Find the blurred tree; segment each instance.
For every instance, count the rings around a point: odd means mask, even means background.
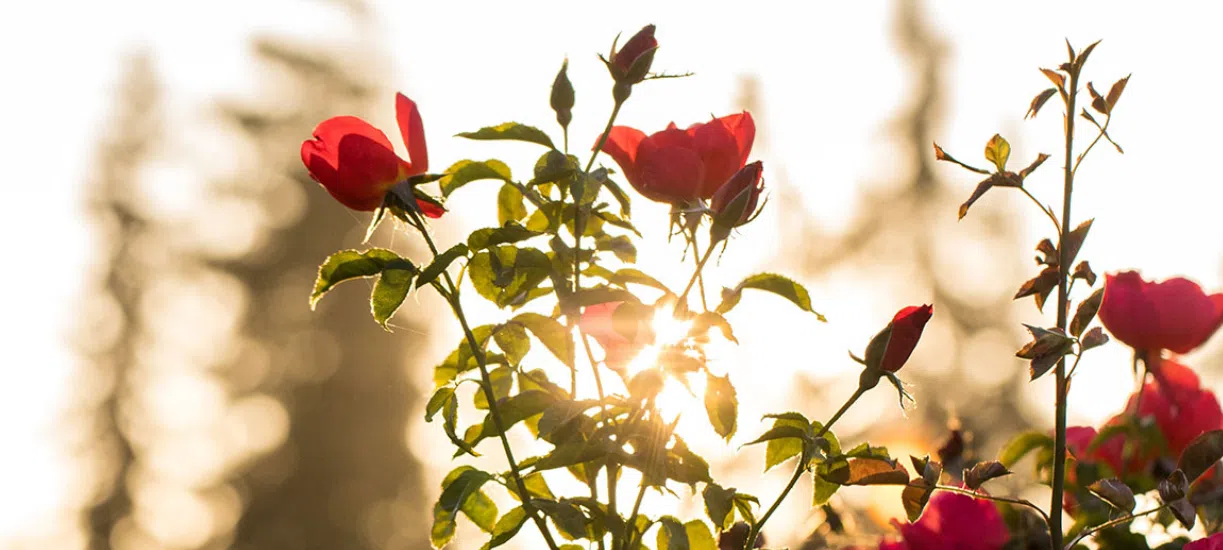
[[[988,205],[956,225],[954,221],[963,189],[950,189],[934,174],[931,144],[937,133],[943,98],[946,45],[927,20],[922,0],[896,0],[893,11],[895,40],[911,76],[907,105],[895,116],[891,130],[904,157],[894,164],[904,181],[866,188],[865,206],[848,229],[839,235],[828,234],[799,210],[803,204],[792,187],[780,186],[781,219],[792,225],[781,234],[801,236],[801,241],[780,246],[782,250],[804,250],[801,262],[809,277],[817,278],[850,266],[863,272],[863,283],[895,288],[922,287],[936,306],[935,324],[946,325],[951,339],[939,344],[948,351],[939,358],[939,365],[916,365],[906,368],[905,379],[916,387],[922,405],[904,422],[870,426],[872,440],[885,445],[890,440],[922,445],[933,456],[953,425],[976,437],[969,439],[969,452],[979,458],[992,457],[1002,443],[1022,429],[1048,422],[1052,418],[1029,418],[1023,413],[1029,390],[1025,367],[1010,358],[1021,343],[1014,340],[1015,326],[1010,298],[1025,275],[1016,251],[1024,247],[1018,237],[1019,215]],[[822,524],[801,546],[806,549],[828,548],[832,541],[845,541],[837,531],[848,521],[851,532],[877,532],[861,511],[851,511],[847,517],[825,508],[836,521]],[[753,85],[746,87],[744,107],[760,113]],[[983,272],[1002,275],[996,280],[965,280]],[[802,395],[817,396],[824,392],[815,384],[807,384]],[[978,390],[940,393],[931,389],[955,386]],[[1011,374],[978,376],[982,370]],[[846,432],[840,437],[852,439],[858,436]]]
[[[317,121],[339,113],[359,115],[392,108],[392,95],[375,81],[377,51],[368,41],[370,20],[360,4],[344,6],[360,39],[329,53],[284,38],[255,40],[254,57],[261,83],[248,98],[218,101],[211,121],[169,138],[161,122],[157,86],[147,57],[131,62],[112,133],[100,148],[94,202],[98,226],[107,239],[90,316],[82,331],[93,373],[107,382],[90,402],[96,405],[93,449],[100,463],[96,502],[87,513],[90,548],[383,549],[428,547],[419,465],[406,447],[407,415],[420,405],[406,375],[411,347],[425,340],[404,316],[396,319],[397,334],[387,334],[371,321],[358,284],[310,312],[306,301],[318,263],[333,251],[359,245],[363,222],[335,203],[302,169],[297,149]]]

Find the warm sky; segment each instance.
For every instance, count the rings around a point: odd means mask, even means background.
[[[734,109],[740,76],[758,76],[767,110],[757,120],[768,141],[765,166],[785,164],[789,183],[800,188],[812,217],[831,230],[845,226],[856,211],[855,189],[908,169],[887,159],[895,143],[882,123],[905,104],[900,92],[910,78],[893,44],[889,1],[770,3],[690,2],[620,2],[614,10],[591,11],[588,4],[568,2],[377,2],[376,7],[389,61],[387,81],[417,100],[424,111],[434,165],[503,151],[472,153],[450,135],[510,118],[548,123],[547,87],[565,55],[579,94],[572,134],[578,144],[598,131],[608,106],[605,71],[594,55],[607,49],[611,37],[654,22],[661,44],[655,68],[696,73],[694,78],[653,83],[636,94],[620,122],[644,128],[659,128],[674,119],[680,126]],[[0,457],[0,540],[36,527],[62,504],[56,495],[70,479],[63,453],[48,434],[72,383],[75,360],[66,341],[82,274],[92,260],[89,228],[81,223],[81,196],[88,183],[93,141],[112,129],[103,128],[123,54],[150,48],[166,81],[172,117],[186,133],[214,95],[239,92],[250,84],[245,38],[257,30],[326,41],[346,36],[329,10],[312,2],[219,0],[205,3],[117,0],[103,3],[76,1],[19,2],[0,17],[0,46],[6,53],[0,104],[7,130],[0,135],[7,183],[0,207],[0,227],[9,257],[0,341],[9,352],[0,369],[0,439],[11,445]],[[1205,2],[1181,9],[1127,11],[1114,2],[1030,2],[1001,4],[968,1],[934,2],[929,17],[948,41],[950,94],[939,142],[956,156],[982,164],[978,154],[987,138],[999,130],[1011,140],[1014,160],[1056,150],[1060,128],[1052,102],[1037,122],[1021,120],[1031,96],[1048,85],[1035,68],[1063,60],[1065,36],[1078,47],[1104,37],[1089,66],[1103,86],[1133,72],[1111,132],[1127,148],[1124,157],[1103,146],[1081,171],[1077,216],[1099,216],[1084,254],[1100,273],[1137,266],[1150,278],[1184,274],[1215,290],[1223,285],[1223,224],[1214,125],[1223,122],[1216,57],[1218,6]],[[823,313],[836,320],[817,340],[834,348],[827,356],[844,359],[842,341],[866,338],[897,306],[863,289],[842,288],[841,301],[825,303]],[[1107,369],[1128,371],[1125,349],[1115,345],[1084,362],[1075,416],[1084,421],[1100,419],[1118,406],[1130,382]],[[765,216],[757,245],[738,252],[731,272],[745,272],[776,256],[776,221]],[[1057,167],[1049,163],[1034,190],[1056,203]],[[976,181],[971,176],[943,166],[940,175],[967,195]],[[1047,220],[1027,209],[1025,243],[1044,236]],[[661,248],[641,252],[646,265],[671,253]],[[390,97],[378,125],[391,126]],[[918,304],[927,296],[884,297]],[[640,208],[641,215],[661,218],[663,211]],[[741,340],[761,333],[744,328]],[[1024,320],[1036,322],[1025,303]]]

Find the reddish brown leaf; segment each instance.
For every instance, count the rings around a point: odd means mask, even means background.
[[[1110,113],[1112,111],[1124,90],[1131,75],[1127,75],[1127,76],[1119,80],[1112,85],[1106,97],[1106,103]]]
[[[1062,74],[1050,69],[1041,68],[1040,70],[1050,81],[1054,83],[1058,90],[1060,90],[1065,94],[1065,78]]]
[[[1028,110],[1024,117],[1025,119],[1035,117],[1044,104],[1051,98],[1053,94],[1058,92],[1058,88],[1050,88],[1042,91],[1033,98],[1031,102]]]
[[[1095,317],[1102,301],[1103,292],[1103,288],[1100,288],[1087,298],[1080,303],[1070,324],[1070,333],[1076,337],[1080,336]]]
[[[1103,114],[1109,114],[1108,106],[1105,100],[1095,89],[1092,82],[1088,82],[1087,87],[1088,91],[1092,98],[1092,108]]]
[[[1026,179],[1030,174],[1047,160],[1051,155],[1040,153],[1034,161],[1028,166],[1020,171],[1019,175],[1021,179]]]

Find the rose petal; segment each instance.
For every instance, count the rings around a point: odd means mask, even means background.
[[[422,120],[416,103],[401,93],[396,93],[396,117],[401,135],[410,159],[407,176],[422,174],[428,171],[428,158],[427,145]]]

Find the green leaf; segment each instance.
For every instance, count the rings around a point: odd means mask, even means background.
[[[463,132],[456,136],[477,140],[511,140],[532,142],[552,149],[556,149],[550,138],[542,131],[534,127],[514,122],[507,122],[496,126],[486,127],[474,132]]]
[[[609,283],[626,288],[628,284],[636,284],[651,287],[662,291],[669,295],[675,295],[667,286],[651,276],[636,268],[623,268],[618,270],[608,278]]]
[[[734,506],[744,520],[750,524],[754,524],[756,521],[752,508],[752,503],[759,507],[759,500],[754,496],[742,493],[737,493],[734,497]]]
[[[716,540],[708,526],[702,520],[692,520],[684,524],[687,536],[689,548],[692,550],[718,550]]]
[[[562,400],[554,403],[544,412],[540,419],[539,426],[540,436],[545,437],[584,413],[588,409],[599,404],[594,400],[584,400],[578,401]]]
[[[540,472],[534,472],[523,477],[523,481],[529,494],[533,497],[555,500],[555,497],[551,491],[542,473]],[[511,494],[517,497],[517,493],[511,492]]]
[[[501,307],[517,306],[525,303],[531,291],[535,290],[548,276],[552,268],[551,260],[543,252],[533,248],[517,248],[510,246],[499,246],[477,253],[471,260],[468,268],[472,284],[480,295]]]
[[[661,517],[658,521],[659,529],[656,538],[657,550],[689,550],[689,542],[687,532],[685,525],[676,518],[670,515]]]
[[[911,523],[917,521],[920,517],[934,490],[934,486],[919,478],[911,481],[902,491],[902,504],[906,511],[906,516]]]
[[[703,500],[707,516],[719,531],[727,529],[733,524],[734,517],[731,513],[736,492],[734,488],[726,489],[715,483],[707,483],[702,492]]]
[[[519,242],[544,234],[526,228],[514,222],[509,222],[500,227],[479,229],[473,232],[468,237],[467,245],[472,251],[480,250],[499,245]]]
[[[622,236],[611,237],[607,236],[596,239],[596,250],[611,251],[621,261],[627,263],[636,263],[637,251],[636,247],[630,239],[626,236]]]
[[[494,369],[489,372],[489,377],[494,395],[499,402],[509,396],[513,383],[513,369],[503,366]],[[473,398],[475,408],[481,410],[488,410],[489,405],[486,396],[485,391],[481,390],[474,393]]]
[[[802,452],[805,444],[805,439],[801,438],[784,437],[768,440],[766,448],[766,457],[765,472]],[[787,413],[773,416],[774,420],[773,428],[789,427],[806,436],[813,435],[809,430],[810,423],[801,413]]]
[[[458,454],[466,453],[475,456],[479,456],[472,446],[457,435],[457,422],[458,400],[452,398],[444,402],[442,410],[443,416],[443,425],[444,431],[450,440],[459,450]]]
[[[761,273],[748,277],[739,283],[733,292],[738,293],[745,289],[754,289],[766,291],[788,299],[802,310],[815,314],[820,321],[826,321],[825,317],[813,309],[811,303],[808,291],[800,284],[787,277],[771,273]],[[729,311],[738,301],[738,296],[728,305],[725,295],[722,303],[716,311],[722,315]]]
[[[620,208],[620,216],[624,218],[629,218],[631,214],[631,200],[629,196],[618,183],[608,177],[604,181],[604,185],[612,194],[619,204]]]
[[[553,149],[543,154],[537,161],[534,168],[534,178],[527,184],[531,186],[557,182],[567,178],[578,170],[578,158]]]
[[[1207,470],[1218,462],[1223,456],[1223,430],[1212,430],[1202,434],[1189,443],[1179,457],[1177,468],[1183,471],[1187,479],[1191,484]]]
[[[538,499],[532,499],[532,504],[546,515],[552,519],[558,530],[566,540],[575,540],[587,537],[586,518],[579,508],[565,500],[557,501]]]
[[[387,266],[383,271],[373,288],[371,296],[371,311],[374,318],[389,333],[388,322],[406,298],[412,287],[413,280],[415,276],[415,268],[402,269]]]
[[[498,407],[504,428],[507,432],[516,424],[536,415],[543,413],[550,405],[556,401],[556,397],[546,391],[538,390],[527,390],[499,400]],[[470,443],[473,446],[484,438],[499,435],[496,424],[491,413],[486,416],[480,430]]]
[[[466,257],[469,248],[466,245],[459,243],[447,250],[436,256],[434,260],[422,270],[416,284],[416,288],[420,288],[431,283],[439,277],[451,263],[460,257]]]
[[[454,399],[454,388],[447,385],[437,389],[430,398],[426,406],[426,413],[425,418],[427,422],[431,422],[434,416],[446,405],[448,401]]]
[[[724,439],[729,441],[737,429],[737,419],[738,403],[735,389],[728,376],[719,377],[707,372],[707,383],[705,391],[704,402],[708,417],[713,428]]]
[[[494,529],[498,514],[498,511],[495,503],[486,493],[481,490],[476,492],[466,499],[461,508],[462,512],[476,525],[485,532],[491,533]]]
[[[320,267],[310,299],[310,305],[313,309],[321,297],[332,288],[341,282],[355,278],[370,277],[379,274],[390,264],[403,269],[413,269],[412,264],[390,250],[375,248],[366,251],[346,250],[335,253],[328,257]]]
[[[434,548],[442,548],[452,539],[455,533],[456,523],[455,521],[456,517],[454,513],[446,510],[439,503],[434,505],[433,514],[433,522],[431,527],[430,538],[431,543]]]
[[[530,341],[522,325],[513,323],[500,325],[493,331],[493,337],[499,348],[505,353],[507,361],[512,365],[519,365],[530,349]]]
[[[574,368],[574,342],[568,330],[554,319],[537,313],[521,313],[512,319],[511,323],[516,323],[526,328],[538,339],[564,364],[570,368]]]
[[[524,202],[524,197],[520,190],[512,184],[504,184],[498,194],[497,204],[498,206],[498,222],[501,226],[511,221],[518,222],[524,219],[528,214]]]
[[[813,494],[812,507],[822,506],[828,503],[833,495],[837,492],[842,485],[826,480],[820,476],[813,476]]]
[[[994,164],[999,172],[1005,171],[1007,161],[1011,152],[1011,148],[1008,142],[996,133],[988,142],[985,149],[985,158]]]
[[[746,446],[777,439],[792,438],[805,442],[811,440],[811,436],[805,428],[787,425],[775,426],[756,439],[743,445]]]
[[[1025,456],[1034,450],[1045,448],[1052,449],[1054,445],[1054,440],[1049,434],[1039,431],[1030,431],[1018,435],[1007,444],[998,455],[998,461],[1008,468],[1012,467]]]
[[[442,491],[437,503],[444,509],[452,513],[457,513],[466,499],[479,490],[482,485],[493,478],[491,474],[476,469],[470,466],[464,465],[453,469],[445,478],[442,483]]]
[[[455,163],[445,170],[446,175],[439,180],[439,186],[444,197],[448,197],[457,189],[473,181],[489,179],[512,182],[512,175],[508,166],[499,160],[492,159],[485,161],[462,160]]]
[[[492,532],[492,539],[481,548],[488,550],[504,544],[513,538],[525,523],[527,516],[523,508],[520,506],[507,511],[496,523]]]

